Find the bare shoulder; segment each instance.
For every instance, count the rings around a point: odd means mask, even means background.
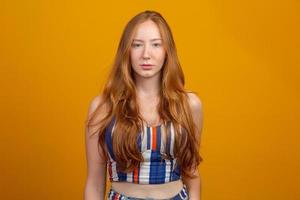
[[[100,94],[96,96],[91,99],[90,102],[88,112],[89,117],[97,108],[100,104],[102,99],[101,95]]]
[[[102,106],[103,100],[103,98],[101,94],[98,94],[98,95],[94,97],[90,100],[88,112],[88,118],[90,118],[98,108],[101,104],[100,111],[97,112],[97,118],[104,116],[105,113],[107,108],[104,103]]]
[[[191,110],[194,122],[196,126],[196,133],[201,134],[202,129],[203,125],[203,106],[202,101],[198,95],[196,93],[192,92],[188,92],[188,100]],[[199,135],[198,137],[200,137]]]
[[[90,100],[89,105],[86,121],[86,127],[90,130],[86,132],[88,133],[86,134],[90,134],[94,131],[97,130],[98,127],[97,126],[89,127],[88,124],[91,119],[93,119],[93,122],[98,122],[102,120],[105,116],[106,110],[105,106],[101,106],[99,109],[98,107],[102,104],[103,98],[100,93],[99,95],[95,96]]]
[[[202,101],[198,95],[196,93],[192,92],[188,92],[187,94],[189,98],[188,99],[189,104],[193,112],[194,111],[201,111],[202,109]]]

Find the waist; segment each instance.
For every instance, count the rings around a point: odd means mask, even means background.
[[[183,187],[183,183],[181,179],[178,180],[162,184],[140,184],[125,182],[112,182],[111,184],[111,188],[119,193],[123,194],[127,196],[139,198],[150,198],[148,197],[155,198],[169,198],[174,196],[180,192]]]

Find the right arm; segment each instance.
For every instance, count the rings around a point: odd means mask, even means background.
[[[104,200],[106,184],[106,161],[104,160],[103,153],[99,147],[100,155],[98,152],[98,147],[97,149],[98,141],[98,134],[95,134],[91,137],[90,134],[93,133],[93,129],[89,130],[85,126],[85,144],[86,148],[87,170],[87,176],[84,191],[84,200]],[[89,106],[88,113],[88,117],[93,113],[99,104],[101,100],[101,96],[96,96],[91,102]],[[101,118],[104,116],[96,116]],[[103,111],[99,113],[104,113]]]

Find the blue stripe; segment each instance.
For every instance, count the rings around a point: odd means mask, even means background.
[[[180,167],[176,161],[176,167],[172,173],[171,175],[172,179],[170,180],[174,181],[180,179]]]
[[[118,171],[117,173],[119,181],[126,181],[127,179],[127,173],[122,172]],[[115,164],[118,165],[118,163]]]
[[[113,152],[112,137],[112,129],[114,125],[116,120],[115,121],[115,117],[113,117],[112,120],[109,125],[108,128],[106,128],[105,140],[108,148],[109,153],[111,156],[113,160],[115,160],[115,156]],[[126,181],[127,175],[126,173],[120,172],[117,171],[117,174],[119,181]],[[118,165],[118,163],[116,163],[116,168]]]
[[[166,149],[166,153],[170,155],[171,151],[170,153],[171,138],[171,135],[170,122],[168,122],[167,127],[168,134],[167,134]]]
[[[107,145],[109,153],[113,160],[115,160],[115,157],[113,152],[112,141],[112,136],[111,138],[112,134],[111,136],[113,126],[115,122],[115,118],[114,116],[108,127],[106,127],[105,137],[105,141]]]
[[[172,180],[173,168],[173,161],[171,158],[170,163],[171,161],[170,168],[171,166],[170,173],[169,182],[173,181]]]
[[[181,191],[173,198],[171,199],[175,200],[179,200],[186,199],[187,196],[188,198],[188,192],[186,186],[187,185],[183,185],[183,187]],[[181,197],[180,195],[181,193]]]
[[[137,141],[138,148],[140,151],[141,153],[142,151],[141,138],[141,134],[143,133],[139,133]]]
[[[174,200],[182,200],[182,199],[178,193],[173,199]]]
[[[157,152],[153,150],[151,150],[150,166],[149,180],[149,184],[155,184],[157,182],[157,178],[158,172],[156,160]]]
[[[159,153],[159,165],[160,163],[159,170],[160,168],[159,173],[159,175],[158,175],[160,179],[159,183],[165,183],[166,171],[166,163],[164,159],[163,160],[160,153],[161,149],[161,145],[162,137],[161,128],[163,127],[159,126],[159,128],[157,130],[157,150]]]
[[[116,165],[117,173],[118,181],[127,181],[127,173],[126,173],[119,171],[118,170],[118,164],[116,161]]]
[[[174,200],[182,200],[182,198],[178,195],[180,194],[176,195],[173,199]]]
[[[156,184],[165,183],[166,169],[166,161],[161,158],[161,155],[159,151],[151,150],[150,167],[149,180],[149,184]],[[171,174],[170,177],[171,179]],[[172,169],[172,166],[171,167]]]
[[[187,192],[186,187],[187,186],[183,185],[183,189],[181,190],[181,194],[184,198],[187,197]]]
[[[161,167],[161,182],[164,183],[165,183],[166,171],[166,161],[164,160],[162,160]]]
[[[150,131],[150,127],[147,127],[147,150],[152,149],[150,148],[151,136]]]
[[[156,150],[159,151],[160,151],[161,147],[161,126],[158,126],[156,129]]]

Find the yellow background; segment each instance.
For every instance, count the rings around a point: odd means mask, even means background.
[[[299,129],[300,110],[299,101],[300,33],[299,0],[278,1],[260,0],[244,1],[234,0],[218,1],[214,0],[196,1],[145,0],[135,1],[60,1],[56,0],[40,1],[11,1],[5,0],[0,2],[0,76],[1,92],[0,185],[0,199],[15,200],[77,200],[82,199],[86,175],[86,168],[84,134],[84,127],[89,101],[100,91],[108,72],[124,27],[130,18],[139,12],[149,9],[161,12],[171,26],[186,79],[186,87],[198,92],[204,107],[204,122],[201,151],[204,161],[200,166],[202,181],[202,200],[300,200],[300,164]]]

